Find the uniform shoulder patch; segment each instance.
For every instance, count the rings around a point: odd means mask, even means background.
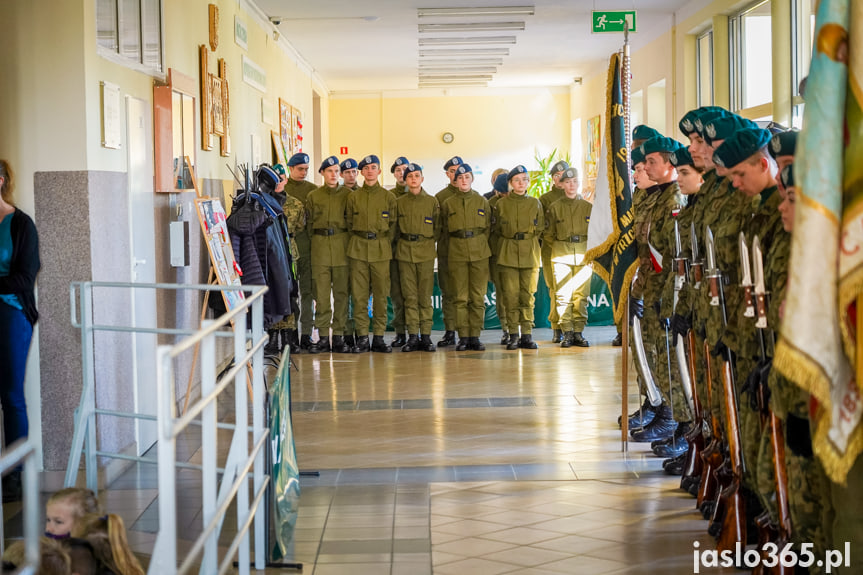
[[[433,224],[433,218],[427,216],[425,217],[424,218],[424,223],[429,224]]]
[[[390,214],[389,211],[382,211],[381,214],[382,218],[387,219],[388,219]]]
[[[477,209],[477,214],[484,217],[486,214],[486,210],[482,208],[478,208],[480,209]]]

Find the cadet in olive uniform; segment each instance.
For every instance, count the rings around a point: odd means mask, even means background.
[[[500,237],[494,233],[493,227],[490,235],[489,242],[491,253],[489,260],[489,266],[490,278],[494,285],[496,294],[495,301],[497,315],[499,319],[502,330],[501,345],[508,345],[509,341],[508,322],[507,310],[502,288],[497,260],[500,248]],[[493,189],[495,195],[489,200],[489,206],[493,214],[494,208],[499,200],[509,194],[508,171],[504,171],[495,178]]]
[[[347,158],[341,162],[340,169],[343,185],[350,191],[356,190],[359,186],[357,182],[358,171],[357,162],[352,158]],[[355,328],[353,316],[353,306],[350,296],[348,299],[348,308],[346,322],[346,330],[345,341],[351,348],[355,348]],[[348,265],[348,285],[350,290],[350,268]]]
[[[583,265],[587,242],[587,234],[592,204],[583,199],[578,192],[579,179],[577,169],[569,168],[562,172],[560,179],[565,196],[551,204],[547,212],[547,227],[544,237],[544,243],[550,245],[552,263],[553,267],[557,309],[561,328],[564,331],[560,347],[567,348],[572,346],[589,347],[589,342],[581,335],[587,321],[587,302],[590,292],[590,282],[592,275],[592,267]]]
[[[459,339],[456,350],[461,351],[467,349],[481,351],[485,349],[479,338],[484,323],[485,307],[484,301],[487,290],[489,269],[488,259],[491,254],[488,243],[491,219],[487,200],[472,189],[473,175],[470,165],[460,163],[456,171],[456,184],[458,191],[443,203],[441,210],[443,235],[447,234],[448,262],[450,269],[450,285],[453,289]]]
[[[562,334],[559,322],[558,306],[554,304],[557,300],[555,293],[555,279],[551,257],[551,245],[541,241],[541,260],[544,282],[548,290],[550,305],[548,320],[553,331],[552,343],[561,343]],[[555,163],[551,168],[549,173],[552,179],[551,189],[540,196],[539,200],[542,205],[544,216],[548,216],[548,210],[551,204],[564,197],[564,192],[560,182],[561,174],[571,166],[565,161],[561,160]]]
[[[349,242],[348,251],[351,279],[351,294],[355,313],[362,315],[367,306],[370,288],[373,300],[373,340],[371,346],[372,351],[388,353],[393,350],[383,339],[387,321],[387,300],[390,282],[389,277],[389,263],[392,257],[391,232],[395,224],[393,216],[395,197],[379,184],[380,162],[376,155],[368,155],[358,164],[364,180],[364,185],[349,195],[346,210],[347,227],[352,233]],[[356,317],[357,330],[356,351],[363,352],[369,350],[368,333],[363,331],[365,323]]]
[[[277,164],[272,168],[279,176],[280,181],[277,185],[273,195],[281,202],[288,229],[291,254],[294,262],[298,262],[299,254],[296,238],[296,234],[304,229],[306,222],[305,210],[302,202],[284,192],[287,180],[286,170],[282,164]],[[299,337],[297,333],[297,315],[296,311],[271,327],[270,334],[269,351],[281,353],[285,346],[289,346],[291,353],[299,353]],[[274,347],[277,343],[273,337],[279,335],[281,336],[281,345]]]
[[[392,326],[396,336],[391,343],[392,348],[400,348],[406,344],[405,331],[405,314],[404,301],[399,274],[399,263],[395,256],[395,252],[399,237],[393,237],[393,258],[390,263],[390,280],[391,284],[390,293],[393,315]],[[396,183],[391,192],[397,200],[406,193],[404,173],[409,163],[408,159],[402,156],[397,158],[391,166],[391,174],[395,176]]]
[[[300,305],[300,313],[298,319],[298,326],[302,335],[300,339],[300,349],[309,350],[311,346],[311,336],[313,324],[313,305],[311,259],[310,249],[311,243],[307,231],[303,228],[297,231],[295,239],[299,253],[296,268],[297,279],[299,283]],[[291,196],[297,199],[304,206],[309,193],[317,188],[315,184],[305,180],[309,167],[309,155],[304,153],[296,153],[288,160],[289,177],[284,190]]]
[[[537,287],[540,258],[539,237],[545,229],[544,211],[538,199],[525,195],[529,184],[527,169],[520,164],[509,172],[508,177],[512,192],[496,204],[493,219],[495,234],[499,236],[500,248],[498,259],[498,267],[507,308],[510,337],[507,349],[536,349],[537,345],[532,339],[535,294]]]
[[[440,234],[440,210],[437,200],[422,188],[423,177],[421,166],[411,163],[405,167],[404,174],[407,192],[396,200],[396,227],[395,232],[398,236],[395,258],[400,268],[401,290],[404,295],[405,317],[409,338],[401,348],[403,352],[421,351],[434,352],[436,348],[430,337],[433,318],[432,300],[434,281],[434,262],[436,255],[435,242]]]
[[[307,230],[311,238],[311,251],[314,292],[316,304],[315,325],[319,332],[319,341],[312,344],[310,351],[314,353],[331,351],[328,339],[331,328],[333,333],[332,351],[339,353],[350,353],[353,349],[344,341],[349,294],[347,249],[349,237],[345,215],[347,200],[350,191],[339,183],[339,159],[332,155],[323,161],[319,170],[324,179],[324,184],[308,195],[306,206],[308,223]]]
[[[437,245],[438,259],[438,284],[441,292],[442,312],[445,329],[444,337],[437,343],[438,347],[444,347],[455,344],[455,333],[457,322],[457,315],[453,299],[455,287],[451,287],[449,280],[448,249],[449,239],[448,235],[444,230]],[[458,189],[455,184],[456,170],[464,162],[459,156],[454,156],[445,163],[444,168],[450,183],[435,195],[442,209],[446,201],[457,193]]]

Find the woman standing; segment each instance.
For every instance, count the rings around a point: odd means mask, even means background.
[[[37,232],[32,219],[12,204],[13,176],[8,161],[0,159],[0,397],[4,428],[4,447],[28,436],[28,422],[24,391],[25,369],[33,331],[38,315],[35,305],[34,287],[36,276],[40,268]],[[14,470],[3,478],[3,501],[21,499],[20,470]]]

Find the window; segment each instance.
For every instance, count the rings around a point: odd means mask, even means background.
[[[802,127],[802,122],[804,103],[799,89],[802,81],[808,76],[812,50],[812,40],[814,36],[815,20],[815,0],[795,0],[792,4],[792,50],[793,62],[792,89],[793,99],[792,126],[798,129]]]
[[[697,64],[697,103],[699,107],[713,105],[714,101],[713,94],[713,33],[712,29],[699,35],[696,40]]]
[[[747,109],[764,106],[765,110],[751,111],[761,117],[765,111],[772,115],[772,46],[771,23],[771,5],[769,0],[763,0],[732,16],[729,21],[732,106],[735,112],[743,114]]]
[[[96,0],[97,24],[97,43],[100,54],[133,68],[150,73],[161,73],[163,69],[162,38],[162,9],[161,0]]]

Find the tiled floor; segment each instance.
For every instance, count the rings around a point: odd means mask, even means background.
[[[295,356],[298,371],[292,373],[293,425],[300,470],[321,472],[317,477],[303,477],[293,559],[304,563],[304,573],[318,575],[526,574],[693,573],[694,544],[709,550],[713,545],[691,497],[677,489],[678,480],[663,475],[660,462],[645,445],[633,444],[623,453],[616,419],[620,412],[620,348],[610,347],[614,328],[593,328],[585,332],[593,347],[562,349],[549,343],[550,330],[537,330],[538,351],[505,351],[498,345],[499,331],[484,335],[487,352],[457,352]],[[124,516],[132,543],[142,555],[151,552],[158,524],[155,468],[136,465],[102,494],[109,509]],[[201,531],[199,474],[182,470],[178,517],[183,547]],[[195,461],[200,440],[191,433],[179,445],[180,456]],[[6,529],[14,533],[21,518],[8,507]],[[225,525],[223,542],[235,527],[230,515]],[[635,408],[635,385],[629,387],[631,408]],[[713,568],[701,571],[719,574],[729,572]]]

